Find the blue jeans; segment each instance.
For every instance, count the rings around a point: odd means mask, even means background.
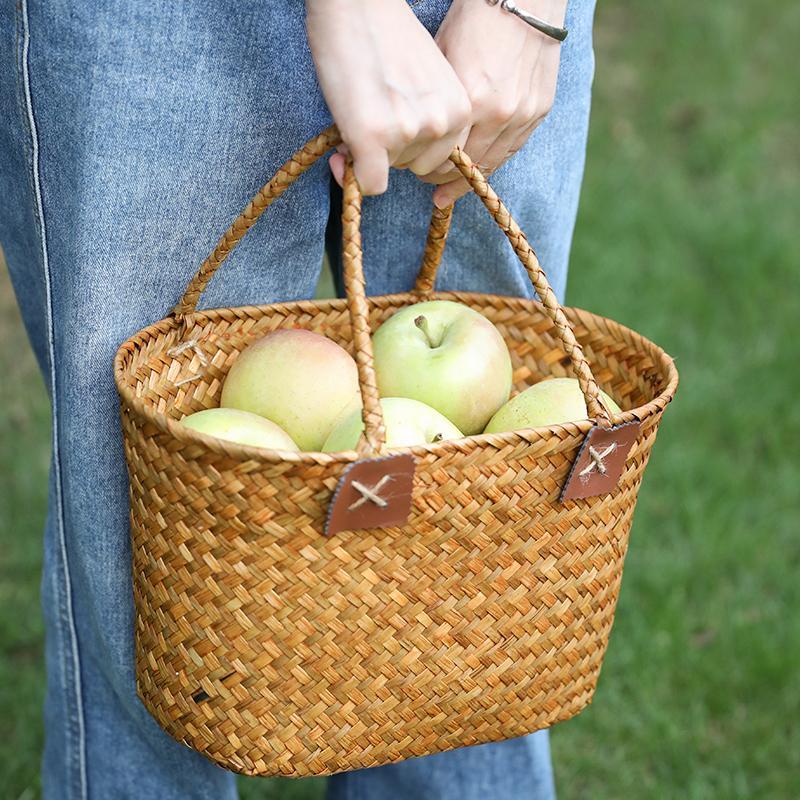
[[[126,0],[25,0],[0,4],[0,237],[29,336],[49,389],[53,411],[53,453],[42,587],[48,680],[43,778],[46,799],[235,798],[235,778],[164,734],[139,703],[135,690],[127,487],[111,364],[116,348],[131,333],[164,316],[221,233],[255,191],[296,147],[331,122],[308,53],[300,0],[282,0],[161,3],[146,7]],[[491,179],[536,247],[555,289],[562,295],[583,167],[593,65],[591,42],[592,0],[571,0],[557,98],[553,111],[520,153]],[[320,272],[330,205],[330,180],[326,165],[320,162],[275,204],[214,278],[203,300],[209,307],[312,297]],[[335,777],[330,782],[330,796],[337,799],[476,798],[545,800],[554,796],[546,731],[509,742],[474,747]],[[408,173],[393,172],[388,193],[365,202],[365,261],[369,292],[376,294],[409,289],[420,259],[431,207],[430,188]],[[475,197],[459,201],[438,286],[528,296],[532,293],[525,273]],[[432,32],[446,12],[447,0],[416,0],[414,10]]]

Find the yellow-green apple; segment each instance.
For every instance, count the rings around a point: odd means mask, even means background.
[[[354,360],[342,347],[323,335],[303,329],[281,329],[265,336],[247,347],[234,362],[223,385],[220,405],[252,412],[271,420],[285,430],[303,451],[318,451],[339,419],[360,403],[357,368]]]
[[[553,378],[536,383],[511,399],[492,417],[485,429],[487,433],[519,430],[569,422],[574,422],[587,419],[588,415],[586,404],[577,380],[573,378]],[[619,413],[620,408],[609,395],[601,391],[601,397],[607,409],[613,413]]]
[[[386,446],[391,448],[418,445],[463,437],[462,432],[442,414],[421,402],[409,398],[387,397],[380,400],[386,432]],[[335,452],[355,449],[364,427],[359,407],[339,422],[323,445],[323,452]]]
[[[271,449],[297,451],[299,448],[289,435],[275,423],[261,416],[249,412],[231,408],[211,408],[191,414],[181,420],[182,424],[194,430],[236,443]]]
[[[373,348],[378,386],[381,395],[413,398],[435,408],[467,435],[480,432],[494,413],[508,400],[512,381],[512,368],[509,353],[501,334],[485,316],[465,305],[451,301],[429,301],[402,308],[380,326],[373,336]]]

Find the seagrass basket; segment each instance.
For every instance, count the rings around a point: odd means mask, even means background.
[[[213,272],[271,202],[340,139],[330,128],[300,149],[253,199],[199,270],[171,315],[134,335],[120,347],[115,362],[130,487],[138,693],[146,707],[169,734],[226,768],[247,774],[296,776],[333,773],[526,734],[577,714],[592,698],[612,623],[637,493],[664,408],[673,396],[678,379],[672,361],[659,347],[628,328],[580,309],[560,308],[526,239],[475,166],[458,149],[451,157],[514,247],[543,302],[484,294],[432,291],[451,211],[434,213],[420,275],[411,293],[365,298],[359,228],[361,199],[349,167],[345,181],[343,237],[346,298],[198,311],[196,302]],[[398,308],[429,298],[456,300],[480,311],[498,327],[510,350],[516,391],[548,376],[577,375],[593,420],[523,431],[491,434],[386,452],[368,333]],[[335,454],[278,452],[224,442],[179,425],[182,416],[218,404],[223,379],[245,346],[274,329],[296,326],[322,332],[347,348],[357,359],[366,430],[357,450]],[[382,478],[408,487],[382,507],[377,501]],[[598,384],[625,410],[612,420],[599,399]]]

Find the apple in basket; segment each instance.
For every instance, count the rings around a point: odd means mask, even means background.
[[[468,435],[480,433],[490,418],[509,398],[512,382],[512,367],[509,353],[501,334],[485,316],[467,306],[453,301],[427,301],[408,306],[396,312],[379,327],[373,337],[373,348],[378,387],[382,396],[412,398],[430,406],[446,416],[456,427]]]
[[[277,424],[305,451],[318,451],[339,419],[361,404],[356,363],[342,347],[323,335],[303,329],[281,329],[265,336],[247,347],[234,362],[223,385],[220,406],[255,413]]]
[[[418,445],[462,437],[463,433],[444,416],[434,409],[418,401],[409,398],[387,397],[380,400],[386,432],[386,443],[388,448]],[[361,416],[361,409],[357,408],[341,421],[333,430],[323,446],[323,452],[333,452],[355,449],[364,426]]]
[[[485,433],[496,433],[578,421],[588,419],[588,414],[586,404],[578,382],[575,378],[550,378],[535,384],[514,397],[496,412],[485,428]],[[620,409],[616,402],[607,394],[601,391],[601,398],[607,410],[613,413],[619,413]]]
[[[182,424],[194,430],[236,443],[271,449],[297,451],[299,448],[289,435],[275,423],[265,418],[249,412],[230,408],[211,408],[191,414],[181,420]]]

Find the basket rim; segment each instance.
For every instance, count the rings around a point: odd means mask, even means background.
[[[355,450],[326,453],[314,451],[285,451],[235,443],[193,430],[157,411],[135,395],[127,379],[126,365],[130,354],[149,341],[179,328],[181,324],[175,317],[166,317],[134,333],[119,346],[114,359],[114,379],[121,402],[138,415],[179,441],[196,444],[208,450],[243,462],[313,464],[321,465],[346,464],[360,460],[364,457]],[[530,443],[559,442],[566,436],[584,437],[595,423],[588,420],[490,434],[484,433],[430,444],[392,448],[392,453],[409,453],[416,456],[435,455],[457,449],[468,452],[480,447],[500,449],[526,441]],[[672,357],[656,344],[641,334],[611,319],[574,306],[563,306],[565,313],[575,315],[636,339],[649,353],[661,368],[666,379],[665,387],[648,403],[617,415],[614,420],[615,425],[644,420],[662,411],[673,398],[678,384],[678,374]],[[196,311],[191,318],[192,327],[234,317],[263,316],[277,309],[296,309],[302,311],[343,310],[348,306],[345,297],[315,300],[297,300],[258,305],[210,308]],[[500,301],[519,310],[541,305],[540,301],[530,298],[498,295],[478,292],[449,291],[445,292],[430,292],[424,299],[477,300]],[[369,306],[395,306],[420,301],[420,296],[409,292],[366,297]]]

